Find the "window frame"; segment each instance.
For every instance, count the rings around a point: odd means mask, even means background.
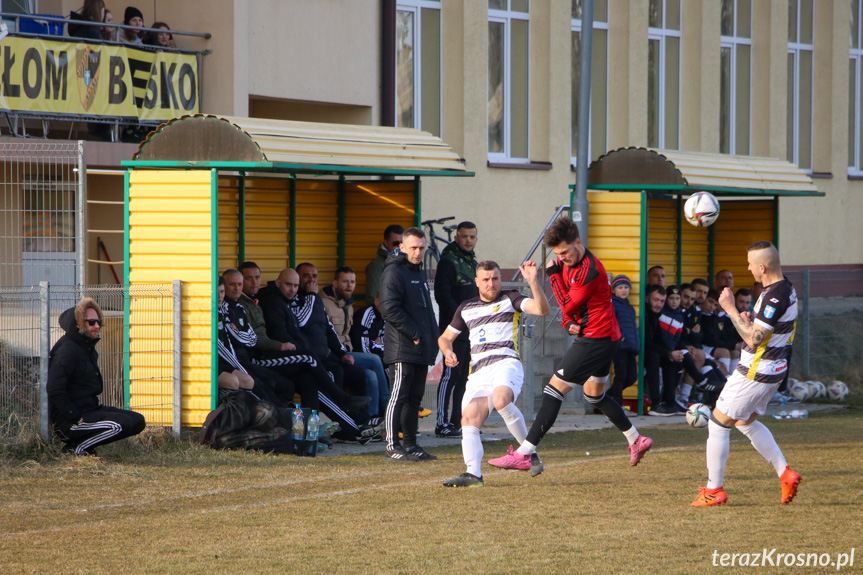
[[[749,37],[739,36],[738,23],[739,0],[731,0],[733,4],[733,36],[720,35],[720,51],[725,48],[729,48],[731,54],[729,76],[730,86],[729,111],[728,116],[729,128],[728,132],[729,146],[727,153],[723,151],[720,143],[720,153],[738,154],[737,145],[737,126],[738,46],[749,46],[749,99],[748,148],[744,155],[750,155],[752,147],[752,123],[751,119],[752,107],[752,2],[749,2],[749,27],[750,33]],[[723,127],[720,121],[720,135]],[[721,72],[721,55],[720,57],[720,76]]]
[[[853,78],[849,78],[849,82],[853,82],[853,86],[849,86],[849,92],[853,89],[853,101],[849,101],[849,109],[850,115],[848,119],[850,132],[849,137],[850,141],[849,152],[850,160],[848,168],[848,175],[859,177],[863,176],[863,137],[863,111],[861,107],[863,103],[863,81],[861,81],[861,73],[863,73],[863,29],[861,29],[861,14],[863,14],[863,0],[851,0],[857,7],[857,14],[856,30],[850,32],[857,38],[852,37],[849,43],[849,64],[853,64],[855,68],[855,74]],[[855,38],[857,48],[853,47]]]
[[[788,41],[787,48],[787,55],[793,56],[794,64],[794,76],[792,84],[792,97],[793,109],[791,113],[793,118],[790,126],[793,130],[791,157],[786,149],[786,158],[807,174],[813,173],[814,149],[814,103],[815,99],[814,70],[814,41],[815,17],[814,0],[812,6],[811,31],[812,43],[805,43],[800,41],[801,35],[801,20],[802,4],[801,0],[796,0],[796,42]],[[800,112],[800,89],[801,85],[800,70],[801,52],[809,52],[812,63],[812,76],[810,80],[810,87],[812,104],[809,112],[809,148],[810,152],[809,167],[800,167],[800,140],[799,136],[801,123]]]
[[[504,117],[503,152],[489,152],[488,129],[488,91],[486,93],[487,107],[486,117],[487,155],[487,161],[491,164],[529,164],[531,152],[530,140],[531,136],[531,123],[530,119],[531,99],[530,81],[531,69],[530,63],[531,57],[530,34],[530,3],[527,12],[516,11],[511,8],[512,0],[507,0],[507,10],[488,8],[487,22],[486,26],[492,23],[503,24],[504,30],[503,86],[504,96]],[[512,20],[518,20],[527,22],[528,35],[527,40],[527,79],[526,122],[527,152],[525,158],[512,156],[512,116],[513,112],[511,104],[512,34]],[[487,45],[486,72],[488,74],[488,58],[491,47]],[[488,76],[486,80],[486,89],[488,90]]]
[[[656,28],[648,25],[648,68],[647,72],[648,84],[648,96],[649,94],[649,46],[651,41],[659,41],[660,54],[658,71],[659,75],[658,114],[657,120],[658,128],[658,139],[656,147],[660,149],[666,149],[665,135],[666,115],[666,76],[667,40],[670,36],[678,39],[678,99],[677,145],[675,149],[679,149],[680,145],[682,125],[681,117],[682,83],[682,35],[684,2],[680,0],[678,13],[679,21],[679,29],[668,28],[667,19],[668,11],[666,7],[668,0],[662,0],[662,28]],[[650,111],[650,104],[648,100],[648,115]],[[650,136],[648,128],[648,147]]]
[[[609,27],[608,18],[604,21],[593,20],[593,31],[602,30],[606,31],[605,88],[605,92],[606,96],[605,100],[605,115],[604,117],[606,141],[602,148],[607,148],[608,124],[608,113],[609,95],[608,91],[609,83],[609,72],[608,51],[609,39],[608,35]],[[588,127],[588,140],[590,153],[589,155],[592,159],[593,137],[594,135],[592,127],[594,122],[593,115],[594,111],[592,94],[591,93]],[[572,41],[572,34],[576,33],[581,34],[582,28],[582,19],[578,18],[571,18],[570,41]],[[571,128],[570,133],[571,144],[570,144],[571,152],[577,149],[577,136]],[[571,92],[571,99],[577,98],[581,95],[575,93],[574,86],[574,77],[570,79]],[[577,155],[571,155],[570,163],[572,167],[577,167]],[[591,77],[591,83],[593,85],[594,75],[592,72]]]
[[[411,127],[415,129],[423,130],[422,106],[423,102],[422,73],[423,42],[422,33],[422,11],[426,9],[437,10],[439,14],[438,46],[440,47],[438,57],[440,76],[438,83],[438,123],[436,136],[440,136],[442,132],[443,116],[443,63],[442,52],[443,48],[442,27],[442,2],[438,0],[398,0],[396,7],[396,12],[409,12],[413,14],[414,30],[413,77],[413,86],[414,90],[413,99],[413,126],[401,126],[398,107],[399,96],[398,67],[398,58],[394,67],[396,78],[394,83],[395,95],[394,126],[399,127]]]

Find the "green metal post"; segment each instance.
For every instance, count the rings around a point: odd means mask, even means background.
[[[647,265],[648,227],[647,198],[647,192],[641,192],[641,212],[640,223],[641,227],[640,242],[640,259],[639,263],[640,273],[640,288],[638,310],[639,308],[639,334],[641,345],[641,352],[638,357],[638,414],[642,414],[644,407],[644,363],[646,310],[645,299]]]
[[[130,306],[131,302],[129,281],[130,271],[130,220],[129,216],[130,194],[130,169],[124,173],[124,256],[123,272],[124,310],[123,333],[124,349],[130,350]],[[123,353],[124,386],[124,404],[127,410],[130,405],[130,353]]]
[[[296,205],[297,190],[296,189],[296,177],[292,174],[289,181],[290,208],[289,223],[289,266],[295,269],[296,265],[297,218]]]
[[[219,275],[218,266],[218,173],[216,169],[211,169],[211,176],[211,305],[211,410],[216,408],[218,396],[218,351],[217,347],[218,337],[218,279]]]
[[[245,225],[246,215],[246,208],[245,187],[246,181],[245,172],[241,171],[240,174],[238,197],[238,261],[242,262],[246,261],[245,252],[245,235],[246,229]]]
[[[346,232],[345,218],[346,216],[346,182],[344,176],[340,176],[338,181],[337,190],[337,218],[338,222],[337,227],[337,266],[345,266]]]
[[[676,223],[677,228],[676,233],[676,285],[680,286],[682,282],[682,213],[683,205],[682,196],[677,195]]]
[[[714,277],[715,255],[714,251],[715,245],[715,229],[712,224],[708,229],[708,265],[707,280],[710,285]]]
[[[779,196],[774,196],[773,203],[774,201],[774,207],[773,222],[774,226],[773,239],[773,243],[778,249],[779,241]]]
[[[420,229],[422,219],[421,212],[422,194],[420,177],[416,176],[414,179],[414,214],[415,212],[414,221],[414,226]]]

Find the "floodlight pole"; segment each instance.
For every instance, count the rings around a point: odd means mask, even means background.
[[[594,0],[583,0],[582,5],[581,34],[581,59],[580,66],[578,124],[576,177],[575,188],[575,196],[571,208],[571,214],[573,219],[578,225],[582,242],[587,246],[589,206],[587,199],[587,169],[590,157],[589,140],[592,46],[594,4]]]

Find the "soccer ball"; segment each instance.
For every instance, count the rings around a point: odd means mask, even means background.
[[[686,413],[686,420],[689,425],[695,428],[702,428],[707,426],[710,417],[711,411],[709,407],[701,403],[693,403],[688,409]]]
[[[695,193],[688,198],[684,205],[684,216],[689,223],[696,227],[707,227],[713,224],[719,216],[720,210],[719,203],[715,196],[708,192],[701,191]]]
[[[834,401],[842,401],[848,398],[849,392],[846,384],[837,380],[833,380],[827,387],[827,396]]]
[[[818,381],[809,381],[805,383],[810,387],[809,392],[810,398],[818,399],[827,397],[827,388],[822,382]]]
[[[804,401],[810,398],[810,387],[806,382],[796,381],[790,385],[789,384],[788,390],[791,396],[801,401]]]

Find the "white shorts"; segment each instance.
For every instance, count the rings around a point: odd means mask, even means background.
[[[736,369],[728,379],[716,403],[716,408],[727,416],[737,420],[748,420],[755,412],[760,416],[765,413],[768,403],[781,383],[769,384],[757,382],[747,378]]]
[[[495,387],[509,387],[513,392],[515,401],[519,396],[523,385],[524,373],[521,362],[515,358],[506,358],[489,365],[474,373],[470,374],[467,381],[461,409],[465,409],[472,399],[479,397],[487,397],[489,404],[489,412],[493,411],[492,396]]]

